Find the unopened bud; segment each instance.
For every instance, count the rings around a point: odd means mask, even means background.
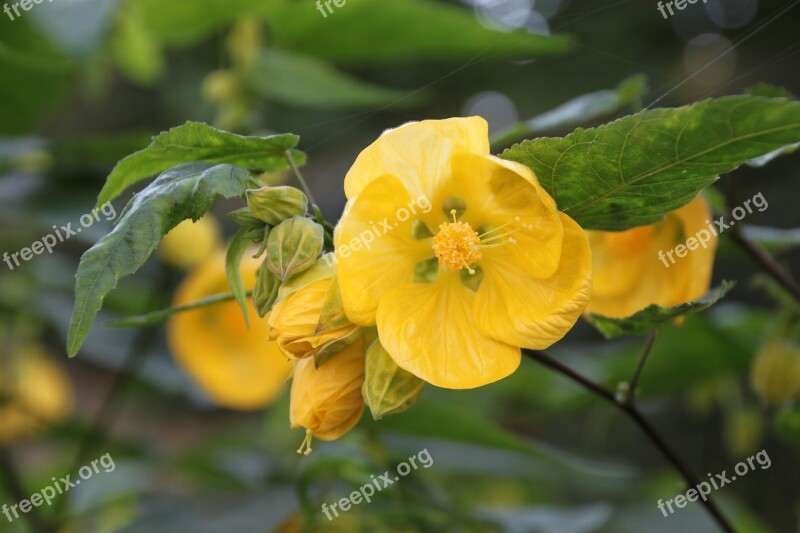
[[[324,230],[320,225],[307,218],[300,216],[295,216],[282,222],[271,231],[267,239],[267,261],[270,269],[281,281],[285,281],[290,277],[305,270],[313,265],[323,249]]]
[[[275,226],[296,215],[305,215],[308,205],[307,197],[303,192],[293,187],[285,186],[277,187],[264,187],[260,189],[252,189],[247,191],[247,200],[250,210],[255,217],[270,225]]]
[[[367,351],[366,356],[365,381],[363,387],[363,396],[372,413],[373,419],[378,420],[388,414],[400,413],[413,406],[423,387],[425,382],[398,366],[381,344],[379,340],[375,340]]]
[[[247,206],[228,213],[227,216],[237,224],[240,226],[246,227],[263,228],[265,223],[254,215]]]

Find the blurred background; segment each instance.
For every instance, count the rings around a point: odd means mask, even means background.
[[[112,293],[79,356],[69,360],[64,347],[79,256],[112,226],[104,214],[82,225],[113,165],[161,131],[194,119],[242,134],[297,133],[310,160],[303,171],[328,220],[336,221],[344,204],[342,178],[358,153],[385,129],[411,120],[478,114],[488,119],[497,151],[526,136],[560,136],[649,106],[674,106],[749,90],[764,82],[800,95],[799,2],[771,0],[710,0],[689,5],[665,19],[654,1],[526,0],[350,0],[321,10],[310,0],[52,0],[14,10],[12,1],[0,20],[0,252],[14,253],[68,224],[83,231],[18,265],[0,263],[0,504],[11,505],[107,453],[116,466],[12,522],[0,515],[0,531],[149,532],[440,531],[546,533],[717,531],[702,507],[694,503],[665,519],[655,504],[685,491],[682,481],[629,419],[574,384],[527,360],[511,378],[471,392],[425,389],[416,407],[375,424],[367,413],[358,428],[337,442],[317,445],[310,458],[295,455],[303,431],[289,429],[286,392],[265,409],[245,412],[223,408],[210,399],[171,355],[165,325],[136,329],[107,328],[104,321],[169,306],[175,289],[188,273],[167,249]],[[740,282],[721,305],[661,331],[640,382],[640,407],[701,479],[765,449],[773,467],[754,471],[712,494],[740,531],[789,532],[800,529],[800,416],[796,391],[775,390],[777,380],[800,375],[798,339],[789,333],[799,309],[761,275],[748,258],[723,237],[713,278]],[[798,155],[787,155],[760,167],[744,167],[719,182],[716,196],[735,205],[761,191],[770,207],[747,218],[751,233],[797,273],[800,215],[797,205]],[[643,339],[608,342],[582,321],[551,353],[569,366],[613,388],[632,374]],[[434,461],[331,522],[319,510],[424,448]],[[211,230],[176,247],[214,251],[236,228],[223,214],[242,204],[221,201]],[[268,183],[288,182],[289,176],[270,175]]]

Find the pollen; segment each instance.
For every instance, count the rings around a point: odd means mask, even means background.
[[[480,248],[481,242],[479,234],[467,223],[455,221],[450,223],[442,223],[439,228],[439,232],[433,239],[432,248],[440,264],[451,271],[458,271],[465,267],[472,274],[476,271],[470,267],[482,258]]]

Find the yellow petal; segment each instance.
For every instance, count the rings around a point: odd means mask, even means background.
[[[399,286],[389,291],[381,300],[377,315],[379,338],[383,346],[401,368],[436,386],[455,389],[464,389],[482,386],[506,377],[515,371],[521,360],[520,348],[486,337],[478,331],[473,316],[474,293],[462,284],[457,273],[440,271],[438,280],[432,284],[414,283]]]
[[[501,247],[510,250],[518,264],[537,277],[551,276],[559,264],[563,234],[561,218],[553,200],[541,187],[529,168],[491,156],[460,153],[453,156],[452,165],[452,176],[437,193],[433,206],[440,206],[448,196],[460,196],[464,198],[467,207],[461,220],[469,224],[476,229],[489,226],[493,228],[506,227],[481,238],[482,244],[506,242],[510,237],[516,240],[517,245]],[[502,239],[497,237],[512,231],[524,224],[529,224],[531,229],[517,231]],[[441,210],[434,209],[431,214],[441,215]],[[528,253],[533,249],[537,253]]]
[[[354,427],[362,415],[365,405],[361,391],[364,382],[365,360],[365,351],[364,340],[362,339],[348,347],[318,368],[315,367],[314,360],[309,358],[298,361],[296,365],[292,383],[290,410],[290,424],[292,428],[303,427],[311,431],[315,437],[324,440],[335,440]]]
[[[702,195],[685,206],[668,214],[664,221],[648,226],[636,228],[619,233],[591,232],[591,243],[593,247],[595,284],[594,292],[587,311],[611,317],[624,317],[629,316],[652,304],[668,307],[678,305],[701,297],[709,290],[717,239],[706,225],[711,213]],[[709,238],[704,247],[698,244],[696,250],[687,250],[684,257],[677,257],[674,250],[677,245],[685,245],[689,237],[695,238],[699,231],[705,231]]]
[[[470,117],[412,122],[385,132],[372,144],[362,151],[346,176],[344,186],[347,199],[355,198],[373,180],[385,175],[391,175],[401,180],[413,197],[424,194],[431,195],[443,180],[450,175],[450,160],[453,153],[467,152],[489,155],[488,125],[482,117]]]
[[[357,198],[349,202],[341,220],[337,226],[334,239],[336,250],[334,258],[344,308],[349,320],[358,325],[374,325],[378,302],[387,290],[399,284],[412,281],[416,264],[433,256],[430,239],[416,240],[412,237],[412,221],[416,217],[409,212],[408,220],[401,221],[396,215],[400,209],[407,209],[413,199],[399,180],[391,176],[384,176],[373,181],[361,191]]]
[[[168,341],[172,352],[179,364],[215,402],[231,408],[244,410],[257,409],[271,403],[284,387],[292,366],[280,351],[276,342],[269,341],[268,315],[260,319],[250,303],[250,330],[246,327],[241,311],[235,301],[175,314],[168,323]],[[224,253],[216,255],[193,270],[176,291],[174,305],[186,304],[211,295],[229,291],[225,277]],[[242,264],[242,274],[246,289],[254,287],[258,262],[246,256]]]
[[[560,339],[571,329],[586,307],[591,294],[591,255],[587,239],[582,229],[567,215],[561,214],[564,236],[562,254],[556,271],[550,277],[537,279],[531,276],[518,265],[509,251],[497,251],[482,262],[483,278],[475,299],[474,316],[478,329],[487,336],[513,345],[536,349],[544,349]],[[534,254],[539,252],[535,249],[525,249],[526,253]]]

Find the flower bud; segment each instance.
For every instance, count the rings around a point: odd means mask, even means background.
[[[257,278],[253,293],[253,304],[259,316],[263,318],[272,308],[278,296],[278,292],[281,284],[269,268],[265,259],[261,265],[257,273]]]
[[[425,382],[399,367],[377,339],[370,346],[366,353],[365,380],[363,388],[363,396],[375,420],[379,420],[385,415],[403,412],[412,406],[421,392]]]
[[[158,251],[163,261],[175,267],[182,269],[189,269],[212,255],[221,244],[221,231],[218,223],[212,215],[208,214],[195,222],[191,220],[185,220],[172,229],[160,242]]]
[[[361,391],[364,380],[364,342],[361,340],[348,347],[324,365],[316,368],[312,359],[304,359],[296,363],[291,389],[290,422],[292,428],[304,427],[308,432],[299,452],[308,455],[311,451],[311,436],[324,440],[335,440],[354,427],[362,415],[365,405]]]
[[[267,240],[267,259],[269,267],[272,271],[281,281],[285,281],[292,276],[301,272],[313,265],[323,248],[324,229],[320,225],[307,218],[300,216],[295,216],[278,224],[270,233]]]
[[[766,404],[772,406],[779,406],[792,401],[800,397],[800,347],[790,341],[782,339],[773,339],[763,346],[752,365],[751,380],[754,389]]]
[[[360,329],[349,321],[345,315],[335,277],[331,268],[318,261],[314,268],[306,271],[300,276],[289,281],[281,288],[280,299],[275,305],[270,315],[270,338],[276,341],[285,355],[298,359],[314,357],[318,366],[322,365],[326,360],[360,338]]]
[[[275,226],[285,220],[297,215],[305,215],[308,205],[307,197],[303,192],[293,187],[287,186],[271,187],[267,186],[260,189],[251,189],[247,191],[247,200],[250,211],[259,219],[270,225]]]

